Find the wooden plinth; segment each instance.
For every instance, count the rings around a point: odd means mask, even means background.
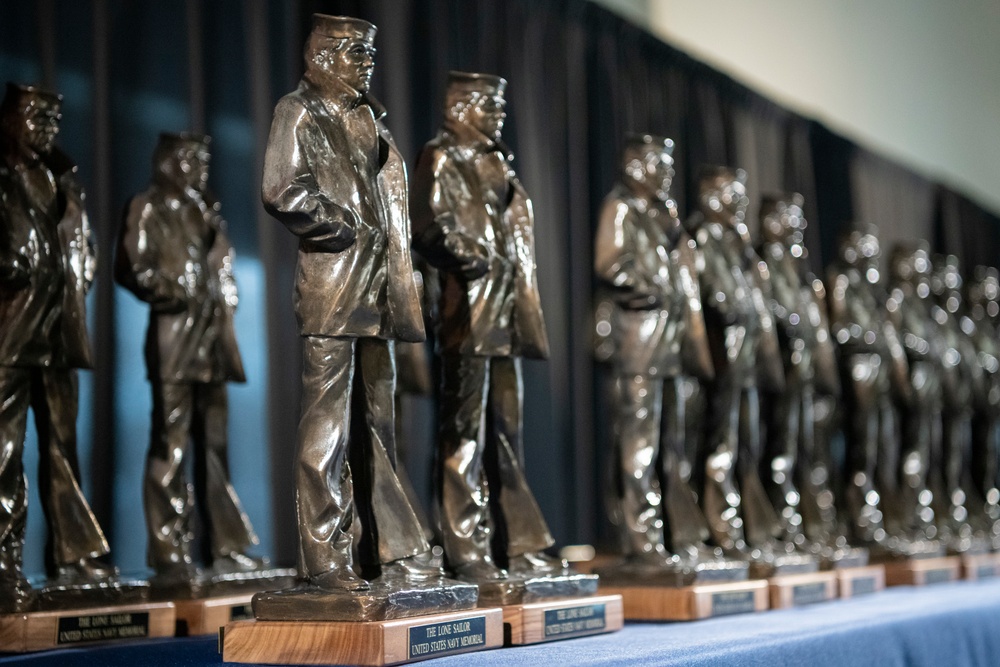
[[[126,605],[0,615],[0,652],[28,652],[86,644],[116,642],[155,637],[173,637],[175,630],[175,612],[173,603],[137,603]]]
[[[498,607],[377,622],[292,622],[247,620],[228,623],[220,633],[220,646],[223,662],[281,664],[344,664],[374,666],[394,665],[499,647],[503,645],[503,613]]]
[[[768,579],[771,608],[776,609],[796,607],[837,598],[837,575],[831,571],[821,571],[819,572],[778,576]]]
[[[505,645],[524,645],[618,631],[623,627],[624,621],[622,597],[618,595],[599,595],[583,598],[558,600],[503,606]]]
[[[989,553],[985,554],[969,555],[962,557],[962,578],[969,580],[977,580],[997,577],[1000,576],[1000,554],[994,553]]]
[[[193,636],[217,634],[228,622],[253,619],[251,603],[253,593],[247,594],[179,601],[175,601],[177,626],[177,636]]]
[[[837,576],[839,594],[840,598],[850,598],[870,594],[884,589],[886,585],[885,567],[881,565],[871,565],[867,566],[832,570]]]
[[[622,595],[624,616],[628,620],[657,621],[680,621],[701,619],[716,616],[762,611],[768,609],[768,583],[762,580],[697,585],[677,588],[669,587],[601,587],[600,594]]]
[[[959,580],[961,572],[961,558],[956,556],[924,559],[915,559],[886,563],[886,582],[887,586],[904,585],[913,585],[918,586]]]

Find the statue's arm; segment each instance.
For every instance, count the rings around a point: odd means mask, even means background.
[[[634,309],[654,309],[661,302],[661,295],[653,287],[639,269],[633,236],[630,230],[630,219],[633,214],[626,203],[618,199],[609,198],[605,203],[600,216],[595,245],[594,262],[595,273],[602,282],[612,289],[613,298],[624,307]]]
[[[182,277],[167,275],[162,265],[160,254],[166,249],[160,247],[160,236],[155,229],[157,212],[152,202],[144,194],[133,198],[126,207],[124,222],[120,230],[117,247],[115,269],[115,280],[134,294],[139,299],[150,304],[154,312],[162,313],[179,312],[186,308],[187,296]]]
[[[425,148],[419,156],[414,176],[412,203],[413,233],[412,246],[434,267],[443,271],[460,274],[468,280],[473,280],[485,275],[489,268],[489,251],[483,244],[463,231],[459,221],[460,209],[455,195],[465,186],[448,163],[449,159],[444,150]]]
[[[286,98],[281,100],[275,110],[265,154],[262,187],[262,201],[267,212],[285,225],[289,230],[316,250],[327,252],[339,252],[351,246],[356,239],[357,216],[351,209],[335,204],[320,189],[308,157],[311,147],[309,143],[318,139],[319,132],[309,111],[298,102]]]

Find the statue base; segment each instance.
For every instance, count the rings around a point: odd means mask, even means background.
[[[567,600],[551,600],[503,607],[504,645],[524,645],[612,632],[622,629],[624,622],[622,597],[618,595],[597,595]]]
[[[768,580],[770,603],[771,608],[778,609],[797,607],[833,599],[837,597],[837,575],[833,570],[800,574],[791,574],[773,577]]]
[[[110,606],[98,606],[0,615],[0,646],[4,652],[19,653],[102,643],[112,643],[159,637],[173,637],[175,632],[175,609],[172,603],[160,603],[143,602]]]
[[[886,572],[886,582],[887,586],[906,585],[919,586],[959,580],[961,572],[961,558],[953,556],[933,558],[924,558],[890,562],[885,564]]]
[[[266,568],[258,570],[224,573],[218,573],[207,571],[202,581],[202,587],[206,594],[214,597],[240,594],[251,595],[256,592],[266,589],[275,589],[290,588],[296,584],[297,572],[294,568]]]
[[[637,621],[687,621],[734,614],[764,611],[768,609],[768,582],[760,580],[750,580],[722,583],[702,584],[680,587],[654,586],[602,586],[601,594],[621,595],[625,619]]]
[[[599,576],[602,586],[633,587],[681,587],[735,581],[744,581],[748,579],[749,564],[745,561],[725,559],[709,560],[690,563],[681,562],[675,566],[662,567],[633,561],[626,558],[593,570]]]
[[[424,615],[437,612],[460,611],[476,607],[478,595],[476,585],[446,579],[430,579],[425,581],[393,580],[382,582],[376,579],[370,582],[370,590],[354,591],[342,589],[324,589],[304,583],[289,589],[256,593],[252,600],[254,615],[258,621],[382,621]]]
[[[195,636],[215,634],[229,622],[254,619],[251,601],[254,594],[246,593],[240,595],[220,596],[175,602],[177,627],[176,636]]]
[[[768,579],[793,575],[814,573],[819,570],[819,561],[812,556],[802,553],[782,553],[768,552],[760,553],[756,550],[750,554],[749,575],[751,579]]]
[[[962,578],[968,580],[978,580],[997,577],[1000,576],[1000,554],[996,553],[989,553],[985,554],[967,555],[962,557]]]
[[[479,596],[479,606],[483,607],[519,605],[552,599],[577,598],[591,596],[597,593],[599,577],[595,574],[582,574],[574,572],[527,578],[512,578],[505,580],[467,584],[474,587],[478,584]]]
[[[55,611],[65,609],[77,609],[93,607],[118,606],[129,604],[139,604],[149,600],[151,591],[149,583],[140,579],[116,576],[94,582],[67,582],[58,580],[42,580],[38,582],[36,600],[33,609],[40,611]]]
[[[475,610],[369,622],[333,622],[311,621],[289,622],[253,620],[229,623],[220,632],[219,646],[223,662],[278,664],[344,664],[374,666],[394,665],[500,647],[503,643],[503,614],[500,609],[475,609]]]
[[[886,585],[885,567],[881,565],[872,565],[861,567],[843,568],[832,570],[837,578],[840,598],[850,598],[870,594],[884,589]]]

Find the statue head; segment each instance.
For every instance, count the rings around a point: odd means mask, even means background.
[[[674,141],[666,137],[643,134],[630,134],[626,138],[622,161],[622,170],[624,181],[638,190],[660,201],[667,201],[670,197],[669,191],[674,174],[672,151],[674,147]]]
[[[306,74],[310,80],[320,85],[325,81],[337,80],[362,93],[369,91],[376,50],[373,45],[377,28],[369,22],[357,18],[319,14],[312,14],[312,30],[307,40],[305,50]]]
[[[450,120],[472,128],[496,142],[500,139],[506,115],[505,90],[508,82],[502,77],[490,74],[449,71],[445,104],[445,115]]]
[[[917,289],[918,295],[922,298],[930,295],[930,281],[931,267],[929,246],[925,240],[917,239],[913,240],[901,241],[894,246],[890,256],[890,279],[894,285],[912,285]]]
[[[726,223],[740,231],[742,236],[745,231],[745,215],[749,202],[745,187],[747,175],[745,170],[722,166],[707,166],[700,169],[699,184],[699,207],[706,218]]]
[[[856,267],[863,271],[872,272],[872,275],[865,275],[869,282],[876,285],[879,281],[878,266],[881,255],[881,249],[878,234],[878,228],[870,224],[858,224],[840,236],[840,260],[848,265]]]
[[[209,146],[211,140],[209,136],[189,133],[162,133],[154,152],[153,158],[154,180],[204,192],[207,186],[210,159]]]
[[[759,216],[761,227],[761,236],[764,242],[779,243],[787,247],[795,257],[804,257],[804,231],[808,224],[804,216],[803,210],[804,200],[800,193],[773,193],[763,195]]]
[[[3,132],[9,139],[29,147],[37,153],[44,155],[50,152],[60,127],[62,95],[33,86],[20,85],[8,82],[5,95],[0,107],[0,126]]]

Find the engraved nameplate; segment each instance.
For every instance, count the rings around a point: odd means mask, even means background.
[[[827,588],[825,582],[816,582],[814,583],[795,585],[792,590],[792,604],[796,606],[810,604],[823,601],[827,599]]]
[[[862,577],[862,578],[851,579],[851,595],[855,596],[871,594],[877,591],[876,590],[877,577]]]
[[[250,620],[254,619],[252,607],[253,606],[249,603],[230,606],[229,620],[232,622],[235,621]]]
[[[59,617],[57,629],[57,644],[61,645],[86,642],[149,637],[149,612],[133,612],[131,613],[117,613]]]
[[[732,591],[713,593],[711,597],[711,616],[720,616],[751,612],[755,611],[755,593],[752,589],[745,591]]]
[[[544,636],[546,640],[563,638],[567,636],[589,634],[602,631],[606,626],[605,603],[600,603],[550,610],[546,610],[544,614]]]
[[[426,658],[460,653],[486,646],[486,616],[477,616],[460,620],[440,622],[409,628],[408,658]]]
[[[938,568],[925,571],[924,582],[926,584],[932,584],[948,582],[952,581],[953,577],[953,573],[951,569],[947,568]]]

